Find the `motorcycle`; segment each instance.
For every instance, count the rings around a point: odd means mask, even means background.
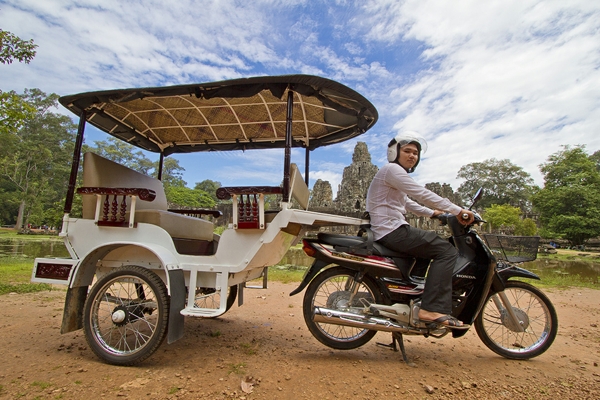
[[[444,325],[420,321],[418,317],[429,261],[393,251],[373,241],[369,226],[365,224],[357,236],[321,233],[315,238],[303,238],[303,251],[314,260],[299,286],[289,296],[295,295],[307,288],[303,301],[303,313],[305,322],[312,335],[319,341],[329,347],[342,350],[358,348],[371,340],[378,331],[392,332],[392,343],[387,346],[398,352],[398,343],[405,362],[409,363],[403,341],[403,335],[420,335],[439,339],[451,332],[454,339],[464,336],[469,329],[456,330]],[[436,218],[451,231],[450,241],[460,252],[453,273],[452,316],[474,327],[478,336],[490,350],[508,359],[529,359],[544,353],[554,341],[559,326],[555,309],[548,297],[538,288],[516,278],[540,279],[537,275],[519,266],[523,261],[531,261],[536,258],[539,238],[496,235],[479,235],[475,228],[485,222],[475,211],[475,221],[466,227],[460,223],[457,216],[442,213]],[[471,210],[483,194],[480,189],[472,201]]]

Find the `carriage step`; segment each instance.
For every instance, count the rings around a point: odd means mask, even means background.
[[[223,314],[225,311],[225,309],[221,310],[222,309],[216,309],[198,308],[195,307],[191,308],[185,308],[179,313],[184,316],[197,317],[216,317]]]

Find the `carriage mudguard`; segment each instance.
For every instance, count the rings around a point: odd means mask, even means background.
[[[168,325],[168,330],[167,343],[170,344],[180,339],[184,333],[184,316],[179,312],[185,308],[186,294],[184,272],[180,269],[170,269],[168,272],[171,296],[170,294],[170,305]]]
[[[290,296],[296,295],[302,291],[319,272],[328,265],[331,263],[320,260],[315,260],[311,267],[307,270],[300,285],[294,291],[290,292]]]

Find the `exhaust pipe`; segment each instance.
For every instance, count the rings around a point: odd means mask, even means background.
[[[358,314],[318,307],[315,307],[313,314],[313,321],[319,323],[324,323],[347,326],[371,330],[389,332],[397,332],[406,334],[413,333],[423,333],[422,329],[412,328],[406,325],[402,325],[398,323],[388,319],[362,315]]]

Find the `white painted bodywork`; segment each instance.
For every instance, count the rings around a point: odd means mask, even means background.
[[[66,230],[61,233],[75,266],[67,283],[70,287],[90,285],[94,277],[99,278],[113,268],[129,265],[138,265],[154,270],[165,282],[170,294],[169,276],[167,271],[177,269],[183,270],[187,288],[214,288],[221,293],[221,304],[219,309],[202,309],[194,306],[195,290],[189,290],[185,309],[180,313],[191,316],[218,316],[226,310],[226,291],[228,287],[260,277],[265,267],[277,264],[292,245],[296,244],[307,230],[329,225],[360,225],[366,222],[360,219],[288,208],[288,203],[282,203],[282,209],[264,229],[228,229],[222,232],[215,255],[199,256],[178,254],[171,237],[165,230],[156,225],[141,223],[132,228],[99,226],[92,219],[65,219]],[[41,278],[32,281],[47,282]]]

